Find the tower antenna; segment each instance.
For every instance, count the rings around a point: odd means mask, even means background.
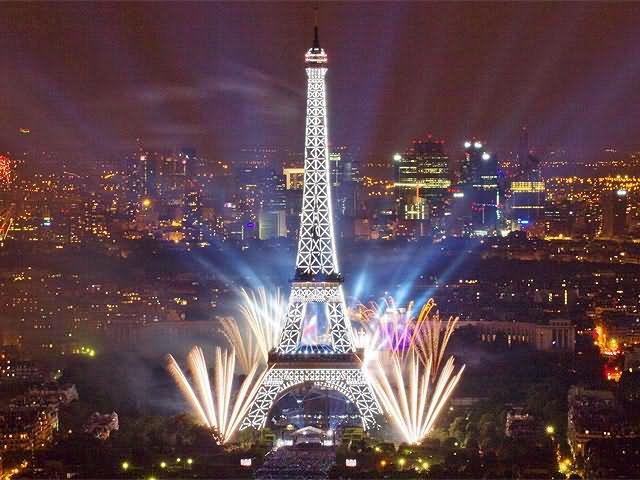
[[[314,9],[314,35],[313,48],[316,49],[320,49],[319,39],[318,32],[318,10],[319,12],[318,2],[315,2]]]

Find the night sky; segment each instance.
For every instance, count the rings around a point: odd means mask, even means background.
[[[312,41],[313,3],[270,3],[0,4],[0,151],[18,149],[19,127],[30,127],[29,143],[51,150],[82,152],[86,155],[114,155],[131,147],[139,136],[151,147],[166,148],[193,146],[214,158],[229,157],[247,145],[277,145],[303,150],[305,76],[302,57]],[[328,88],[331,144],[360,144],[365,152],[386,155],[429,131],[455,148],[467,136],[479,136],[497,149],[515,148],[519,127],[528,123],[533,146],[596,149],[612,144],[624,148],[640,147],[640,3],[508,3],[319,3],[320,39],[329,56]]]

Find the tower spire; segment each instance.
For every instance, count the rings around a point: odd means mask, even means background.
[[[315,49],[320,49],[318,30],[318,7],[317,3],[314,7],[314,39],[312,48]]]

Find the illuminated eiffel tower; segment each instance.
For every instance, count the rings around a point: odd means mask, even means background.
[[[275,402],[290,390],[303,385],[339,392],[358,408],[365,430],[376,425],[375,415],[382,413],[372,390],[362,371],[361,352],[356,351],[351,326],[345,314],[346,310],[342,285],[343,279],[339,271],[336,253],[332,211],[327,133],[327,113],[325,75],[327,71],[327,55],[320,46],[317,26],[315,26],[313,47],[306,53],[305,64],[308,79],[306,121],[304,177],[303,198],[295,276],[292,282],[287,313],[279,344],[269,355],[269,371],[264,378],[251,408],[241,428],[264,428],[270,408]],[[325,306],[330,343],[308,345],[302,343],[302,332],[307,307],[311,302]]]

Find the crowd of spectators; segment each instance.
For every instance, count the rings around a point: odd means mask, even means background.
[[[288,447],[282,447],[267,455],[264,463],[256,473],[256,478],[265,480],[270,479],[323,479],[328,478],[328,474],[335,461],[335,449],[331,447],[320,446],[319,444],[300,444],[300,445]]]

